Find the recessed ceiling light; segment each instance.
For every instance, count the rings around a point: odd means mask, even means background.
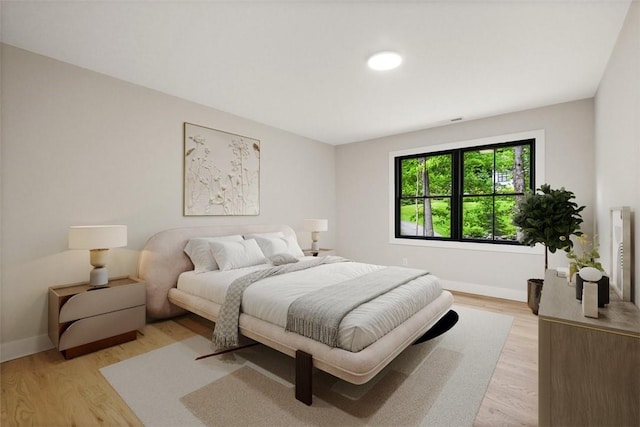
[[[373,55],[368,59],[367,63],[370,68],[376,70],[382,71],[386,70],[390,70],[396,68],[400,65],[402,61],[402,57],[398,53],[387,51],[383,52],[380,52]]]

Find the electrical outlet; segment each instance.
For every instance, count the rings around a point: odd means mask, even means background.
[[[402,264],[403,266],[407,266],[408,264],[408,259],[406,258],[402,258]]]

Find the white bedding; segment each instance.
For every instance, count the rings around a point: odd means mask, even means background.
[[[426,275],[406,284],[359,307],[347,315],[340,325],[338,337],[338,346],[343,349],[354,352],[360,351],[386,334],[438,297],[442,290],[437,278],[432,275]],[[264,279],[251,285],[244,293],[242,307],[244,313],[284,328],[286,323],[288,307],[297,298],[322,287],[338,283],[384,267],[376,265],[352,262],[343,262],[323,265],[309,269]],[[219,304],[223,303],[227,288],[235,279],[256,270],[270,267],[266,264],[225,271],[217,270],[203,273],[185,272],[179,276],[177,287],[181,290]]]

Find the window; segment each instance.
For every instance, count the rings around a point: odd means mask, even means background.
[[[535,139],[531,138],[491,144],[453,148],[439,151],[410,154],[394,157],[395,187],[395,213],[394,217],[395,237],[404,239],[443,240],[488,243],[517,244],[516,228],[511,222],[516,202],[528,190],[534,190],[535,152]]]

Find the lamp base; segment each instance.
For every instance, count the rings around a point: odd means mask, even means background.
[[[313,241],[311,245],[311,250],[316,251],[320,249],[320,246],[318,241]]]
[[[90,277],[89,286],[104,286],[108,284],[108,273],[106,267],[97,267],[90,271]]]

